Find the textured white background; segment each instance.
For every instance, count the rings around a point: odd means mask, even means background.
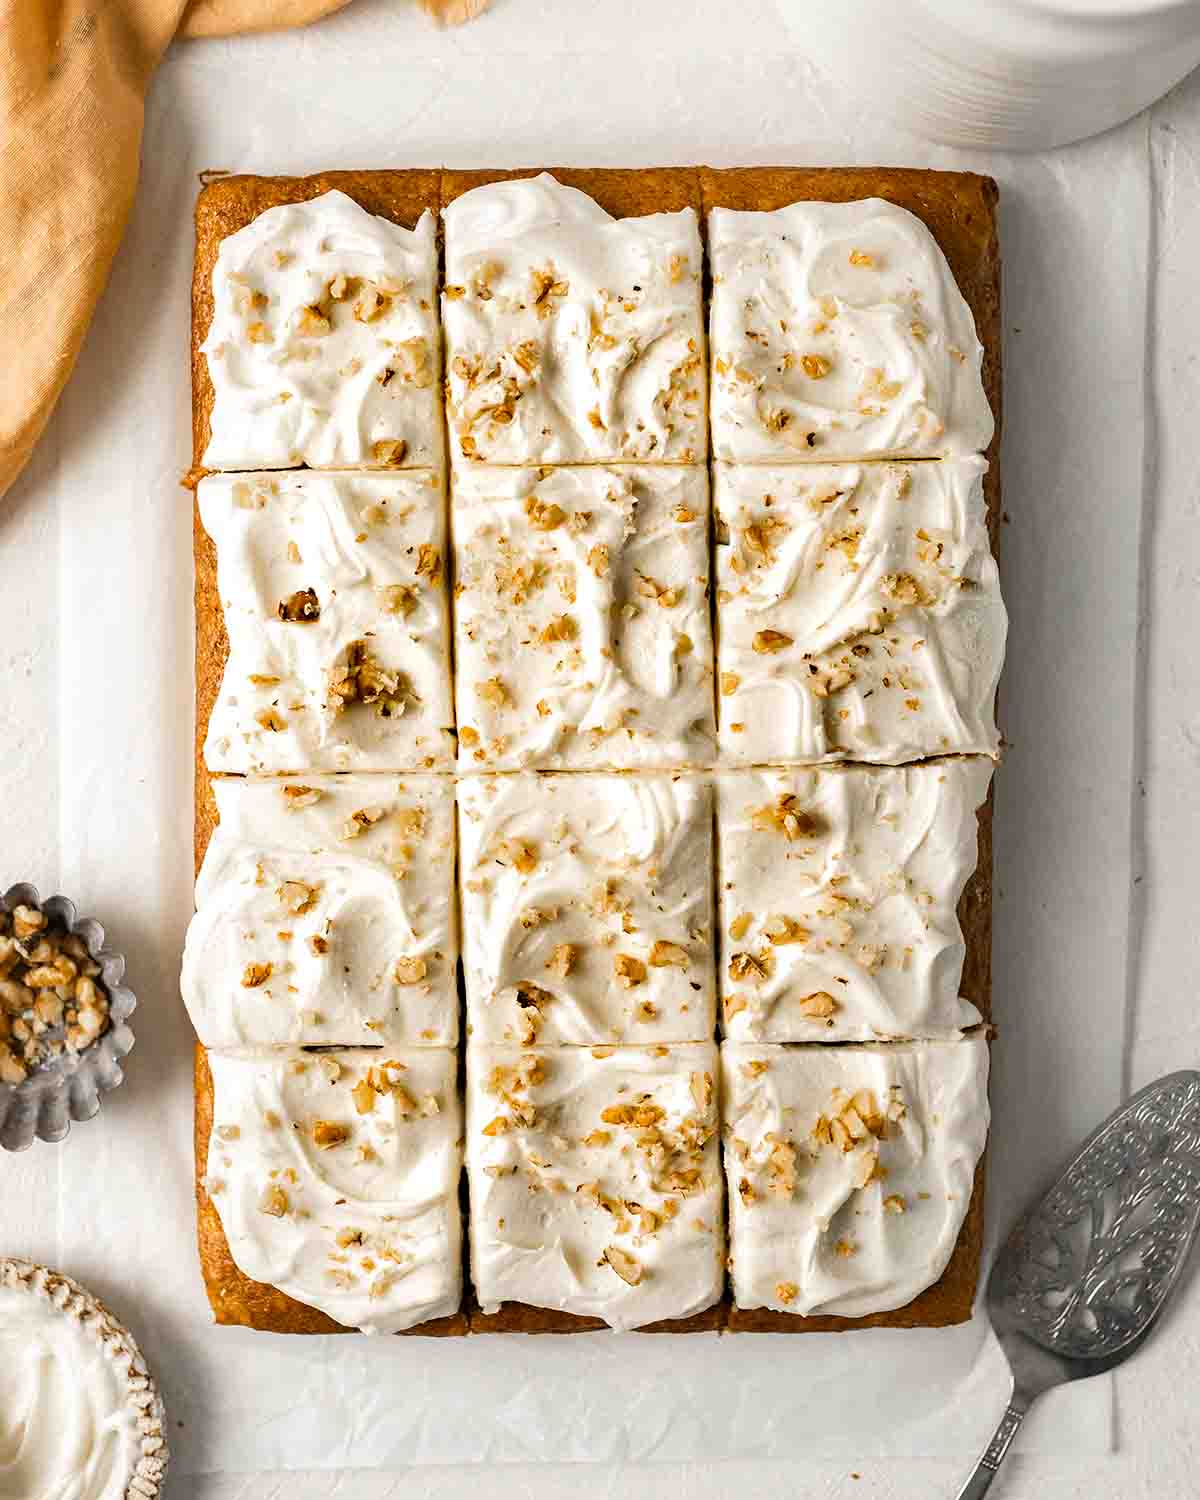
[[[997,1047],[991,1217],[997,1230],[1066,1147],[1117,1100],[1124,1080],[1137,1083],[1200,1055],[1192,986],[1200,944],[1193,851],[1200,846],[1200,669],[1194,637],[1200,590],[1199,426],[1200,82],[1105,139],[1045,158],[963,157],[906,140],[829,89],[788,42],[769,1],[497,0],[492,15],[457,34],[432,31],[407,3],[359,0],[346,13],[304,33],[176,48],[157,80],[148,111],[143,184],[133,225],[77,374],[30,470],[0,513],[0,885],[23,877],[79,897],[129,954],[142,1007],[129,1083],[67,1146],[0,1160],[0,1253],[28,1254],[83,1276],[136,1325],[178,1410],[221,1410],[197,1393],[212,1367],[207,1337],[178,1314],[197,1298],[195,1261],[154,1247],[187,1239],[186,1033],[177,1014],[176,961],[189,901],[190,706],[187,499],[175,482],[188,463],[186,337],[190,210],[200,167],[299,172],[334,165],[870,161],[979,166],[1001,179],[1006,302],[1005,583],[1013,620],[1003,722],[1013,746],[998,783],[996,1007],[1004,1031]],[[968,1449],[952,1432],[911,1449],[959,1456],[881,1460],[864,1410],[862,1459],[769,1459],[562,1467],[551,1464],[177,1480],[171,1494],[211,1499],[427,1496],[623,1496],[868,1496],[891,1500],[952,1494]],[[1187,1371],[1200,1353],[1200,1288],[1192,1280],[1179,1311],[1116,1386],[1115,1453],[1102,1452],[1106,1392],[1069,1391],[1037,1435],[1038,1454],[1016,1460],[1003,1495],[1124,1500],[1193,1494],[1199,1432]],[[176,1435],[192,1462],[230,1462],[220,1422]],[[401,1407],[422,1363],[396,1359],[380,1400]],[[816,1379],[809,1360],[775,1342],[780,1384]],[[446,1423],[478,1421],[466,1392]]]

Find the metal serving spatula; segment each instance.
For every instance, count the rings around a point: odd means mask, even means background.
[[[1000,1425],[957,1500],[977,1500],[986,1494],[1032,1401],[1054,1385],[1104,1372],[1131,1356],[1149,1335],[1177,1283],[1200,1224],[1200,1072],[1182,1071],[1165,1076],[1135,1094],[1087,1139],[1048,1194],[1021,1220],[1002,1249],[990,1275],[986,1298],[991,1320],[1014,1376],[1012,1395]]]

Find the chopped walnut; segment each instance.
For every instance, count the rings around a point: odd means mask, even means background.
[[[562,526],[566,518],[566,514],[557,504],[540,501],[533,494],[525,499],[524,509],[531,525],[538,531],[550,531]]]
[[[887,1213],[897,1215],[904,1214],[907,1210],[906,1200],[900,1194],[890,1194],[883,1199],[883,1208]]]
[[[642,1280],[644,1272],[642,1265],[630,1254],[616,1246],[610,1245],[604,1250],[603,1259],[621,1280],[632,1286],[638,1286]]]
[[[755,810],[752,817],[752,825],[756,831],[765,832],[774,831],[783,832],[789,841],[816,833],[818,828],[815,819],[800,807],[795,794],[785,794],[780,795],[775,804]]]
[[[381,586],[377,591],[381,608],[385,614],[396,615],[406,618],[417,607],[419,600],[417,592],[411,585],[399,584]]]
[[[772,914],[763,924],[763,933],[773,946],[807,943],[811,937],[810,931],[788,916]]]
[[[290,811],[299,810],[316,804],[324,794],[321,789],[305,785],[291,784],[285,784],[282,789],[284,804],[285,808]]]
[[[321,886],[313,886],[299,880],[287,880],[278,888],[277,893],[279,899],[287,911],[293,915],[305,915],[314,907],[320,893]]]
[[[538,852],[536,847],[521,839],[513,838],[502,842],[497,849],[497,859],[499,863],[509,865],[524,875],[531,874],[538,866]]]
[[[687,970],[691,964],[687,950],[677,943],[663,940],[655,940],[649,955],[649,964],[654,967],[673,967]]]
[[[258,1205],[261,1212],[272,1217],[283,1217],[290,1211],[290,1201],[284,1188],[276,1183],[272,1183],[265,1188]]]
[[[774,654],[793,644],[793,638],[782,632],[771,629],[763,629],[755,633],[752,642],[752,648],[758,654]]]
[[[312,1123],[312,1136],[315,1146],[322,1151],[335,1148],[348,1142],[352,1134],[351,1126],[341,1122],[318,1119]]]
[[[372,805],[354,811],[344,824],[340,835],[343,840],[350,840],[358,837],[367,829],[381,821],[386,816],[386,810],[376,805]]]
[[[564,978],[568,977],[574,968],[577,955],[577,950],[575,946],[568,943],[555,945],[550,958],[546,961],[545,968],[559,977]]]
[[[401,465],[407,455],[408,447],[407,441],[402,439],[385,439],[373,443],[371,453],[375,465],[386,467],[397,467]]]
[[[768,968],[763,960],[748,952],[743,951],[732,954],[728,969],[730,979],[736,982],[748,981],[754,983],[760,983],[768,977]]]
[[[395,963],[394,972],[397,982],[402,985],[412,985],[420,982],[426,978],[428,973],[428,965],[425,958],[418,956],[414,957],[402,957]]]
[[[799,1009],[804,1016],[813,1019],[828,1019],[834,1016],[839,1007],[838,1002],[826,991],[816,991],[802,998],[799,1002]]]
[[[273,966],[270,962],[252,962],[245,967],[240,981],[243,988],[256,988],[262,986],[272,976]]]
[[[479,683],[476,689],[477,697],[483,702],[494,708],[500,709],[509,705],[512,701],[505,685],[500,678],[494,676]]]
[[[614,958],[614,973],[619,983],[627,990],[635,987],[645,981],[647,974],[646,965],[636,957],[626,954],[617,954]]]
[[[290,623],[313,623],[319,619],[321,611],[319,600],[314,590],[310,587],[295,592],[286,599],[279,602],[277,609],[278,617],[283,621]]]

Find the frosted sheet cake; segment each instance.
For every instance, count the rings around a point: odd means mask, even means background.
[[[197,211],[194,355],[196,460],[200,465],[214,435],[215,392],[204,347],[225,291],[241,300],[234,336],[246,347],[237,349],[234,363],[260,370],[281,330],[279,390],[268,395],[261,430],[264,443],[300,430],[286,427],[309,404],[320,407],[322,394],[331,395],[332,423],[309,411],[303,444],[291,443],[287,464],[348,465],[352,480],[379,478],[396,484],[423,481],[445,492],[441,453],[422,437],[423,402],[432,401],[441,421],[441,390],[425,383],[433,364],[409,338],[394,340],[376,325],[384,312],[390,318],[397,308],[382,300],[370,310],[375,317],[355,317],[362,288],[353,275],[335,269],[309,300],[290,312],[283,284],[299,277],[296,264],[272,267],[281,273],[280,287],[223,287],[211,280],[223,242],[250,226],[265,209],[301,204],[308,205],[299,218],[311,227],[328,208],[343,214],[337,199],[314,203],[332,190],[346,194],[365,214],[403,226],[415,248],[428,233],[421,215],[437,208],[447,209],[447,255],[456,211],[462,224],[483,229],[475,245],[463,250],[462,276],[447,276],[446,325],[456,320],[464,343],[475,340],[476,348],[456,350],[465,357],[457,372],[446,369],[455,498],[477,499],[481,518],[519,499],[525,523],[536,517],[555,522],[555,506],[567,517],[589,510],[612,523],[598,502],[598,491],[611,486],[622,529],[617,542],[625,574],[602,639],[603,613],[590,595],[579,620],[565,605],[539,617],[527,598],[518,605],[484,602],[481,669],[473,673],[484,689],[507,670],[536,691],[533,707],[538,720],[550,720],[548,738],[537,739],[537,728],[514,713],[502,723],[502,711],[513,706],[475,695],[474,703],[496,711],[496,722],[469,723],[461,711],[463,643],[459,643],[459,774],[462,786],[488,786],[493,769],[570,770],[562,777],[503,777],[492,783],[507,796],[519,782],[535,785],[543,804],[553,802],[555,781],[572,786],[572,819],[583,826],[559,847],[559,827],[546,834],[543,817],[531,842],[552,852],[541,875],[527,867],[531,851],[516,833],[497,858],[481,847],[469,877],[464,865],[460,890],[467,897],[467,879],[496,879],[489,904],[478,905],[480,928],[502,933],[497,958],[490,969],[481,962],[475,995],[520,989],[535,1005],[479,1003],[481,1020],[467,1047],[471,1078],[481,1077],[480,1067],[494,1052],[516,1058],[515,1073],[527,1070],[522,1087],[545,1091],[542,1102],[550,1107],[525,1119],[529,1100],[518,1089],[500,1100],[506,1114],[515,1102],[506,1149],[515,1150],[515,1158],[490,1158],[505,1130],[481,1136],[477,1159],[483,1167],[517,1166],[517,1172],[472,1172],[472,1202],[481,1202],[495,1188],[502,1196],[491,1200],[496,1222],[490,1226],[480,1217],[480,1298],[467,1297],[466,1313],[412,1304],[395,1326],[413,1319],[415,1332],[457,1332],[469,1325],[476,1330],[572,1331],[611,1324],[678,1331],[726,1326],[734,1329],[785,1329],[787,1332],[882,1323],[894,1327],[958,1322],[970,1313],[981,1235],[981,1166],[958,1223],[941,1236],[953,1240],[953,1248],[942,1270],[936,1256],[928,1263],[932,1282],[900,1307],[863,1276],[861,1313],[835,1312],[821,1298],[788,1311],[766,1302],[752,1305],[755,1293],[747,1290],[742,1300],[747,1305],[730,1307],[719,1266],[713,1296],[696,1292],[704,1278],[678,1266],[697,1266],[694,1248],[664,1236],[653,1206],[643,1219],[644,1197],[682,1187],[682,1202],[689,1203],[695,1180],[643,1184],[642,1197],[619,1193],[620,1183],[639,1171],[657,1172],[679,1146],[693,1154],[700,1135],[693,1123],[675,1141],[675,1126],[667,1125],[669,1143],[657,1138],[659,1121],[639,1120],[635,1110],[627,1122],[618,1103],[612,1122],[640,1137],[606,1149],[597,1138],[577,1156],[573,1128],[565,1133],[554,1128],[556,1115],[575,1120],[575,1103],[586,1098],[599,1081],[615,1078],[605,1069],[616,1058],[628,1088],[651,1066],[651,1081],[639,1086],[652,1095],[659,1088],[675,1102],[663,1105],[668,1120],[679,1092],[683,1059],[697,1049],[712,1051],[712,989],[731,986],[727,966],[738,953],[783,955],[798,964],[798,951],[811,948],[805,962],[843,968],[848,957],[858,966],[850,978],[864,1014],[878,1008],[878,993],[901,1019],[901,1028],[925,1026],[930,1037],[957,1036],[978,1015],[988,1016],[990,801],[984,801],[977,814],[980,863],[972,875],[968,847],[974,835],[974,796],[985,791],[990,762],[974,757],[949,779],[954,792],[944,789],[931,803],[935,841],[953,866],[949,886],[967,877],[956,911],[953,891],[927,879],[878,829],[870,837],[844,838],[837,846],[849,867],[857,862],[849,917],[841,902],[848,881],[835,884],[837,862],[830,849],[822,874],[809,871],[814,887],[837,902],[821,898],[821,910],[813,909],[808,941],[788,941],[802,921],[792,911],[766,912],[747,945],[733,948],[721,925],[706,944],[688,935],[687,942],[655,930],[691,914],[704,881],[691,878],[692,865],[709,873],[699,815],[682,817],[676,857],[666,860],[667,874],[626,847],[614,875],[602,874],[581,906],[576,891],[610,857],[616,831],[637,833],[639,818],[625,805],[625,783],[662,782],[703,788],[696,805],[710,806],[706,777],[679,774],[681,770],[717,770],[740,763],[728,724],[750,722],[754,716],[737,705],[737,716],[721,714],[725,743],[714,746],[713,696],[723,709],[736,707],[722,694],[707,623],[709,498],[704,460],[707,452],[707,351],[704,336],[709,307],[703,301],[702,263],[692,263],[694,222],[715,209],[756,214],[821,203],[810,215],[825,238],[810,260],[814,288],[831,253],[837,261],[843,237],[837,223],[851,224],[853,237],[878,231],[878,241],[837,267],[832,290],[822,287],[818,296],[837,300],[836,318],[822,305],[815,321],[829,326],[772,330],[766,344],[750,337],[740,361],[776,419],[762,424],[772,451],[745,464],[724,459],[717,465],[717,488],[734,503],[732,531],[736,532],[739,506],[757,506],[766,496],[754,494],[763,478],[794,487],[798,497],[803,482],[794,471],[809,468],[819,478],[822,461],[841,468],[858,445],[873,458],[910,454],[935,463],[907,465],[932,484],[935,467],[944,505],[940,535],[933,535],[928,516],[909,527],[898,500],[876,491],[875,470],[886,465],[861,466],[847,506],[893,518],[891,532],[867,528],[864,577],[843,566],[840,589],[827,601],[854,612],[856,586],[863,596],[885,579],[907,585],[902,574],[920,579],[922,567],[942,563],[943,570],[967,581],[961,592],[976,591],[990,609],[999,599],[993,597],[983,526],[993,541],[999,516],[995,440],[983,409],[988,405],[999,416],[998,263],[994,221],[995,188],[987,179],[944,173],[786,167],[715,172],[707,169],[560,171],[557,182],[513,172],[359,172],[308,179],[231,178],[207,184]],[[852,703],[863,707],[847,758],[865,762],[873,726],[890,760],[923,760],[952,746],[992,754],[997,747],[987,687],[977,685],[988,675],[988,650],[999,652],[994,633],[976,640],[984,649],[964,652],[963,642],[970,640],[960,601],[947,591],[945,598],[902,601],[915,606],[904,618],[902,649],[915,655],[933,643],[940,653],[937,664],[969,662],[966,679],[947,669],[937,681],[949,685],[937,708],[951,704],[967,729],[959,738],[950,713],[922,714],[911,723],[900,716],[916,712],[901,700],[901,708],[888,715],[873,700],[888,689],[883,658],[864,666],[860,653],[854,683],[830,688],[816,715],[825,725],[824,739],[815,734],[831,758],[841,754],[841,730],[854,715]],[[253,1279],[231,1254],[230,1242],[206,1186],[214,1096],[208,1057],[197,1051],[197,1190],[203,1268],[217,1318],[281,1331],[334,1331],[363,1320],[355,1309],[349,1287],[312,1288],[288,1281],[286,1289]],[[201,745],[213,704],[219,699],[227,642],[212,539],[197,530],[197,701]],[[519,1270],[527,1251],[537,1248],[527,1236],[506,1238],[502,1193],[522,1174],[530,1179],[514,1223],[527,1224],[529,1198],[536,1213],[561,1213],[563,1234],[556,1242],[571,1273],[526,1289]],[[376,656],[369,635],[373,626],[352,636],[367,641],[370,658],[349,660],[338,681],[354,690],[349,696],[355,718],[381,698],[398,699],[387,678],[377,681],[374,661],[380,660],[385,674],[403,669]],[[603,663],[608,685],[598,696],[620,711],[576,734],[577,713],[568,691],[554,698],[545,689],[574,681],[601,682],[591,663]],[[323,747],[299,750],[292,780],[297,783],[398,780],[415,761],[393,766],[388,757],[403,741],[388,738],[378,777],[327,778]],[[490,568],[497,569],[491,535],[473,531],[458,549],[459,584],[477,558],[484,562],[471,581],[484,599]],[[197,859],[203,854],[217,817],[210,776],[198,751]],[[776,701],[750,735],[773,758],[778,753],[770,736],[780,731],[785,744],[811,743],[786,725]],[[603,918],[612,928],[613,967],[610,975],[581,960],[592,927]],[[831,1060],[876,1050],[884,1055],[962,1045],[983,1048],[978,1038],[964,1042],[889,1043],[885,1046],[820,1048]],[[745,1039],[722,1044],[796,1058],[814,1049],[758,1039],[775,1024],[766,1006],[759,1026]],[[454,729],[449,710],[441,717],[437,758],[420,762],[421,769],[453,772]],[[288,1055],[288,1035],[263,1054],[214,1055],[218,1073],[236,1062],[272,1067]],[[736,428],[738,412],[719,408],[717,385],[726,372],[717,371],[713,352],[715,453]],[[684,549],[690,557],[698,550],[704,564],[693,573],[685,602],[667,576]],[[654,511],[658,493],[678,487],[671,515],[675,529],[650,527],[650,536],[638,535]],[[356,347],[345,375],[326,356],[342,338],[365,339],[366,358]],[[788,633],[787,625],[764,620],[750,633],[752,666],[783,669],[783,658],[755,652],[752,644],[757,629]],[[582,1190],[577,1218],[566,1214],[561,1187],[577,1170],[590,1169],[576,1184]],[[755,296],[766,286],[772,308],[779,291],[792,295],[789,279],[760,268]],[[411,432],[374,431],[379,411],[414,415]],[[619,821],[584,794],[585,782],[611,781],[606,794],[620,811]],[[700,1004],[704,1040],[679,1040],[699,1017],[679,986],[686,979],[691,995],[708,991]],[[405,1089],[402,1075],[377,1074],[376,1099],[395,1100],[405,1110],[404,1095],[391,1093],[394,1085]],[[533,899],[527,886],[543,879],[566,893],[561,902]],[[379,1054],[340,1049],[350,1068],[374,1067]],[[361,457],[326,459],[355,429]],[[658,1039],[636,1047],[624,1039],[625,1033],[659,1025]],[[895,979],[903,973],[903,948],[912,947],[918,977],[907,985]],[[843,1021],[855,1035],[877,1035],[879,1018]],[[878,772],[922,784],[925,765]],[[358,992],[347,994],[347,1017],[373,1013]],[[814,652],[805,645],[796,652],[803,669],[836,642],[827,641]],[[357,274],[384,294],[402,302],[371,269]],[[569,571],[552,550],[545,565],[554,582]],[[247,337],[242,326],[260,320],[273,343]],[[825,568],[804,574],[806,591],[834,577]],[[236,466],[275,468],[259,449]],[[838,774],[799,767],[774,774],[825,778]],[[854,538],[838,536],[834,550],[848,565]],[[343,861],[325,835],[314,840],[314,851]],[[609,1236],[597,1250],[594,1267],[582,1261],[602,1228]],[[567,1039],[602,1033],[618,1039],[573,1046]],[[453,548],[442,550],[442,582],[454,573]],[[223,441],[243,420],[222,418],[215,436]],[[909,897],[906,927],[903,902],[892,888],[898,871]],[[300,481],[305,486],[321,476],[302,472],[264,477]],[[835,206],[848,200],[889,200],[842,211]],[[991,466],[985,472],[971,452],[989,447]],[[384,1051],[401,1062],[406,1043],[390,1041]],[[335,767],[360,767],[340,746]],[[727,516],[721,515],[716,534],[720,564]],[[326,1311],[319,1299],[334,1292],[347,1296]],[[973,317],[979,345],[972,345],[963,308]],[[664,1219],[678,1224],[687,1208],[666,1209]],[[713,1110],[721,1105],[716,1069],[712,1070]],[[357,689],[365,666],[367,695],[375,701],[365,704]],[[549,1064],[545,1076],[532,1076],[533,1058]],[[696,1234],[708,1233],[713,1217],[703,1212]],[[315,673],[305,672],[311,702],[317,691]],[[287,1281],[272,1264],[261,1272],[266,1278]],[[339,1041],[342,1020],[334,1020],[326,1034]],[[542,966],[539,979],[525,972],[536,957]],[[247,1264],[249,1252],[236,1232],[239,1258]],[[734,404],[746,394],[739,387],[724,393]],[[209,466],[224,466],[219,449],[213,448]],[[704,1160],[716,1141],[705,1138],[699,1149]],[[678,885],[684,894],[663,899],[664,889]],[[635,282],[624,273],[632,267],[646,265]],[[605,776],[577,775],[577,767],[606,772]],[[537,799],[527,799],[527,812],[542,814]],[[249,891],[249,914],[264,892]],[[584,646],[600,648],[591,652],[581,680]],[[288,769],[261,762],[256,773]],[[695,617],[695,629],[677,611],[683,607]],[[718,1212],[722,1206],[720,1183],[712,1190]],[[831,678],[838,663],[817,663]],[[535,1010],[553,1020],[530,1024]],[[945,455],[955,454],[960,483]],[[267,222],[241,242],[257,241]],[[895,324],[900,314],[910,313],[906,329]],[[537,1033],[537,1044],[511,1044]],[[945,290],[956,281],[962,302]],[[333,1013],[336,1007],[327,991],[322,1002]],[[354,384],[370,368],[372,383]],[[751,884],[771,878],[756,869]],[[353,557],[364,541],[341,550]],[[369,840],[377,831],[370,823],[361,837]],[[399,589],[400,614],[410,601]],[[320,1012],[295,1000],[297,1011]],[[446,706],[453,696],[446,671]],[[539,655],[525,660],[536,639]],[[866,778],[876,774],[867,767],[855,768]],[[264,475],[229,476],[253,482]],[[568,274],[560,274],[557,245]],[[771,367],[750,371],[756,359]],[[981,518],[978,490],[987,498]],[[961,985],[949,980],[961,966]],[[547,1086],[546,1077],[557,1073],[558,1084]],[[778,684],[762,689],[768,701]],[[265,1149],[252,1139],[252,1156]],[[328,249],[316,241],[317,260]],[[560,526],[548,524],[544,534],[553,535]],[[610,773],[654,771],[652,776]],[[401,996],[401,1010],[416,992]],[[538,914],[530,927],[519,919]],[[337,1153],[343,1146],[330,1142],[327,1149]],[[265,701],[255,711],[279,706]],[[543,1257],[553,1247],[543,1238]],[[827,341],[809,349],[809,339]],[[879,924],[882,935],[865,930]]]

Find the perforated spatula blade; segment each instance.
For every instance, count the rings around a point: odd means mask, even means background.
[[[1179,1278],[1200,1225],[1200,1072],[1182,1071],[1165,1076],[1136,1093],[1087,1138],[1048,1193],[1020,1221],[1001,1250],[988,1281],[987,1302],[992,1322],[1013,1374],[1013,1392],[1001,1423],[958,1500],[977,1500],[986,1493],[1031,1403],[1054,1385],[1104,1372],[1129,1357],[1149,1335]]]

